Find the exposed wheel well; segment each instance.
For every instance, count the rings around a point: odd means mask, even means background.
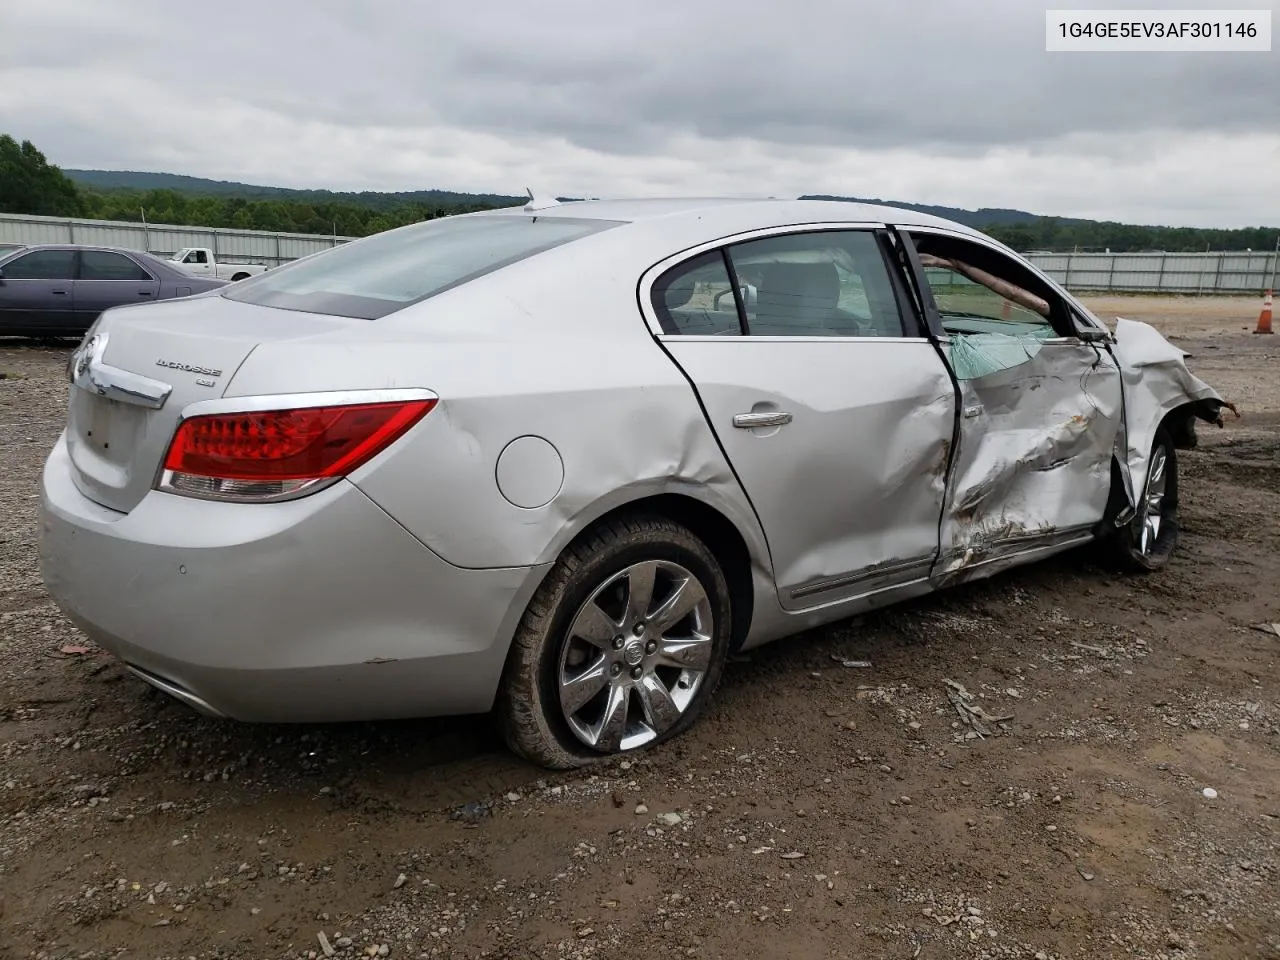
[[[1167,430],[1176,449],[1193,449],[1197,446],[1196,421],[1199,420],[1219,426],[1223,426],[1222,415],[1223,409],[1229,409],[1238,414],[1234,405],[1215,399],[1204,399],[1185,403],[1176,407],[1167,414],[1161,423],[1161,427]]]
[[[645,514],[662,516],[687,528],[706,544],[720,565],[729,587],[732,610],[731,650],[738,650],[746,637],[752,620],[754,599],[750,554],[745,541],[732,522],[714,508],[694,498],[678,494],[660,494],[625,504],[599,518],[591,527],[623,515]],[[578,539],[588,534],[583,530]]]
[[[1160,421],[1153,435],[1158,435],[1162,430],[1167,432],[1175,449],[1193,449],[1197,444],[1195,422],[1197,418],[1211,419],[1218,407],[1205,408],[1206,401],[1192,401],[1173,408]],[[1127,508],[1131,508],[1122,472],[1123,468],[1117,455],[1113,454],[1110,463],[1110,475],[1111,479],[1109,498],[1102,518],[1095,528],[1095,536],[1106,537],[1115,533],[1117,529],[1112,522]],[[1134,491],[1135,499],[1141,491]]]
[[[1199,400],[1184,403],[1167,412],[1157,427],[1156,434],[1163,430],[1167,432],[1175,449],[1194,449],[1198,443],[1195,421],[1200,420],[1221,425],[1221,414],[1224,404],[1216,400]],[[1120,463],[1114,454],[1111,463],[1111,498],[1104,516],[1104,522],[1117,515],[1127,505]]]

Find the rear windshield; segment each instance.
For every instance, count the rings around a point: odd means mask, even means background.
[[[533,255],[617,225],[614,221],[559,218],[560,217],[482,216],[447,217],[401,228],[353,242],[240,282],[222,293],[229,299],[252,304],[345,317],[376,319]]]

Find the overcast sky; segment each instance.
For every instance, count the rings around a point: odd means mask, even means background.
[[[972,207],[1001,206],[1064,215],[1201,226],[1280,225],[1280,52],[1223,54],[1046,54],[1044,7],[1026,0],[652,0],[642,4],[587,0],[202,0],[0,0],[0,131],[33,141],[61,167],[159,171],[293,187],[392,190],[433,188],[513,194],[532,184],[539,192],[579,196],[840,194]],[[1197,1],[1196,7],[1271,9],[1278,28],[1277,0]],[[1108,7],[1081,0],[1052,7]]]

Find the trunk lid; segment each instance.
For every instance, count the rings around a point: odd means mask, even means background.
[[[67,443],[76,486],[87,497],[104,506],[127,514],[153,487],[183,411],[190,403],[221,397],[239,367],[259,343],[314,338],[366,322],[250,305],[208,295],[108,311],[81,349],[74,355],[67,427]]]

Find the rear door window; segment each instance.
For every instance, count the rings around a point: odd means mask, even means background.
[[[138,264],[128,257],[121,254],[107,251],[82,250],[81,254],[79,280],[148,281],[152,279]]]
[[[727,250],[743,294],[749,336],[832,337],[903,337],[903,319],[885,255],[875,234],[869,231],[824,231],[779,235],[734,245]]]

